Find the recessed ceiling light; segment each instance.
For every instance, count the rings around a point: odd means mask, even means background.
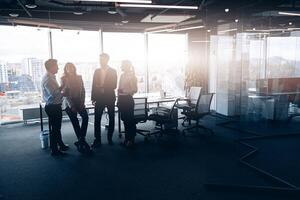
[[[237,19],[235,19],[235,22],[238,23],[240,21]]]
[[[17,13],[9,13],[9,16],[14,17],[18,17],[20,15]]]
[[[35,0],[26,0],[25,6],[28,8],[33,9],[37,7],[37,3],[36,5]]]
[[[225,11],[227,13],[230,11],[229,8],[226,8]]]
[[[116,14],[117,14],[117,12],[115,8],[109,8],[108,12],[107,10],[108,13],[113,15]]]
[[[254,31],[257,29],[255,28],[251,29]]]
[[[211,32],[210,28],[209,30],[208,28],[207,32]]]
[[[83,15],[84,13],[85,12],[78,11],[74,11],[73,14],[76,15]]]
[[[292,25],[294,23],[290,22],[289,21],[289,25]]]

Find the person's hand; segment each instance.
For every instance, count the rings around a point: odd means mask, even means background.
[[[71,110],[73,113],[77,113],[77,109],[74,107],[72,107]]]

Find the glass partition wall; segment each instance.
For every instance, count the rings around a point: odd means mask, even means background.
[[[219,35],[211,36],[210,63],[210,91],[216,93],[216,97],[214,106],[217,112],[223,115],[240,117],[241,120],[246,121],[277,120],[286,120],[293,115],[298,113],[299,95],[300,88],[299,39],[298,34],[294,32],[288,34],[284,33],[280,34],[260,33],[238,33],[231,35]]]
[[[76,65],[78,73],[82,75],[86,89],[86,100],[90,102],[90,97],[93,73],[96,68],[99,67],[99,55],[102,50],[111,55],[110,65],[117,70],[120,76],[120,69],[121,61],[125,59],[131,60],[135,68],[135,71],[138,78],[138,92],[141,96],[145,93],[160,93],[160,89],[166,91],[167,95],[176,96],[183,94],[184,84],[183,84],[187,50],[186,47],[186,38],[185,34],[158,34],[128,33],[74,30],[43,29],[34,27],[12,26],[0,26],[0,124],[14,122],[23,120],[24,109],[34,108],[36,109],[41,101],[41,78],[45,72],[44,67],[44,61],[52,56],[59,61],[59,72],[56,77],[59,82],[62,75],[64,66],[68,62],[72,62]]]

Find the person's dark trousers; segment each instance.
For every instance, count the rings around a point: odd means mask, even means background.
[[[49,119],[50,145],[51,150],[54,152],[58,151],[58,145],[60,146],[64,146],[64,144],[62,140],[61,132],[62,114],[61,104],[51,104],[45,106],[45,111],[47,114]]]
[[[108,132],[108,136],[107,134],[108,141],[111,141],[113,135],[115,123],[115,101],[108,103],[96,102],[95,106],[95,110],[94,129],[94,135],[96,140],[101,141],[101,120],[104,108],[107,107],[109,118],[109,123]]]
[[[69,117],[73,126],[75,133],[79,141],[80,140],[85,140],[86,135],[87,131],[88,123],[89,118],[86,109],[84,109],[78,112],[74,112],[70,109],[72,108],[67,107],[65,110]],[[77,117],[77,113],[81,116],[82,120],[81,128],[79,122],[79,121]]]
[[[122,122],[123,120],[125,131],[125,140],[128,141],[134,141],[134,139],[136,135],[136,125],[134,117],[134,101],[132,96],[130,95],[120,95],[118,98],[118,106],[120,111],[121,117]]]

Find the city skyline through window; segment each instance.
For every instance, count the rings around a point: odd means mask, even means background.
[[[77,68],[78,74],[82,75],[86,90],[86,102],[90,104],[90,93],[94,70],[99,67],[99,55],[102,49],[110,55],[110,65],[118,71],[119,76],[121,72],[120,69],[121,61],[125,59],[131,60],[135,68],[136,74],[138,78],[138,93],[142,94],[147,92],[147,80],[149,80],[149,85],[153,85],[153,81],[164,87],[162,87],[152,90],[150,86],[150,91],[159,94],[161,89],[171,94],[177,95],[183,91],[183,80],[172,80],[171,84],[166,84],[169,79],[154,80],[148,76],[158,75],[160,69],[162,73],[167,73],[173,70],[177,73],[184,74],[185,64],[183,57],[186,53],[184,37],[186,36],[182,34],[159,34],[160,36],[149,35],[148,44],[145,43],[145,34],[139,33],[119,33],[107,32],[93,31],[60,30],[54,29],[19,26],[0,26],[0,91],[6,95],[0,95],[0,124],[8,122],[23,120],[23,109],[32,108],[37,108],[41,100],[41,78],[45,73],[44,62],[50,58],[50,45],[52,45],[53,58],[58,59],[59,71],[56,78],[59,83],[63,72],[64,65],[68,62],[73,62]],[[148,61],[149,73],[147,73],[146,52],[146,46],[148,46],[150,52]],[[176,88],[172,87],[175,83]],[[50,40],[50,31],[52,36]],[[101,45],[101,36],[103,43]]]

